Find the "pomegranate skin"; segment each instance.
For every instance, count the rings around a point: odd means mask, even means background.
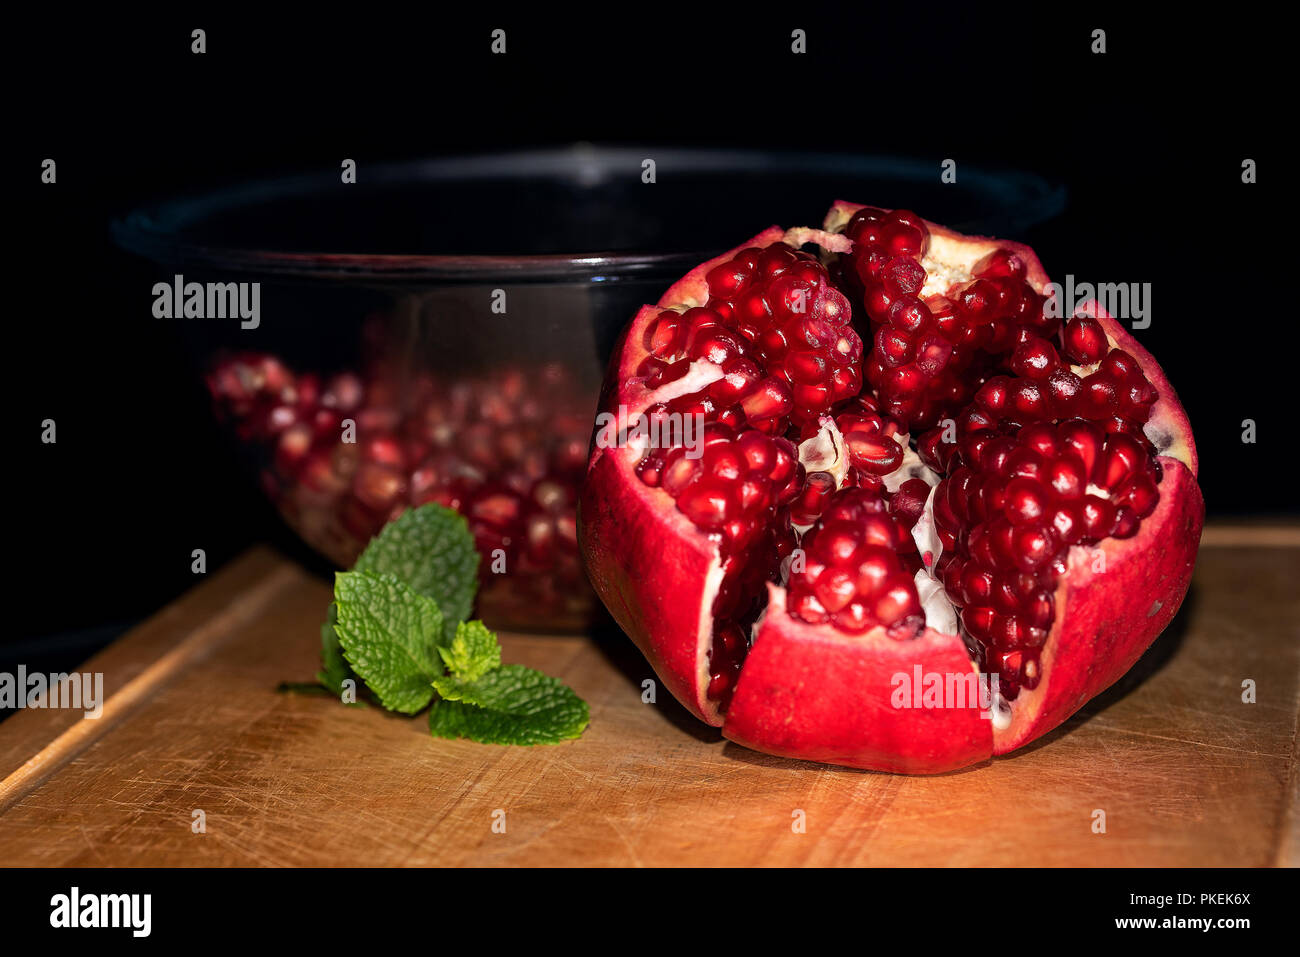
[[[786,614],[784,588],[770,586],[770,603],[742,671],[722,730],[731,741],[769,754],[874,770],[913,774],[940,773],[983,762],[993,751],[992,721],[981,713],[977,696],[968,697],[966,707],[894,707],[898,676],[909,685],[914,696],[920,699],[923,689],[913,681],[917,667],[924,675],[975,675],[977,670],[959,637],[927,629],[915,639],[893,640],[879,627],[862,636],[847,636],[828,627],[807,624]]]
[[[637,458],[624,449],[607,449],[593,460],[579,503],[579,543],[591,583],[615,620],[640,650],[671,694],[698,718],[717,727],[722,721],[717,709],[706,697],[708,678],[703,662],[709,636],[708,624],[701,625],[701,609],[707,613],[714,599],[707,586],[720,566],[717,547],[675,508],[667,493],[643,485],[632,470]],[[672,586],[666,586],[666,576],[672,575]]]
[[[677,511],[667,493],[638,481],[635,450],[593,447],[579,506],[579,543],[595,590],[679,702],[734,742],[769,754],[881,771],[926,774],[956,770],[1007,753],[1051,731],[1126,672],[1175,616],[1190,583],[1205,507],[1196,481],[1197,455],[1188,418],[1157,362],[1121,325],[1092,304],[1083,310],[1099,318],[1111,346],[1132,354],[1159,395],[1145,430],[1157,449],[1163,473],[1159,503],[1132,538],[1070,549],[1067,572],[1056,585],[1056,619],[1041,653],[1042,679],[1011,702],[1009,720],[995,722],[972,701],[964,707],[895,707],[896,675],[970,675],[976,668],[961,638],[928,628],[914,640],[892,640],[880,629],[855,637],[793,619],[785,610],[785,589],[770,584],[768,608],[760,621],[724,719],[707,695],[711,608],[716,589],[719,548]],[[647,353],[642,344],[645,329],[663,307],[707,302],[706,272],[748,246],[767,246],[783,237],[775,227],[686,275],[655,306],[642,309],[618,345],[601,400],[601,411],[616,412],[621,403],[634,415],[656,401],[634,376]],[[930,222],[930,257],[966,269],[997,247],[1011,250],[1024,260],[1028,282],[1040,292],[1049,281],[1035,253],[1021,244],[962,235]],[[826,218],[827,231],[840,230],[859,206],[838,201]]]

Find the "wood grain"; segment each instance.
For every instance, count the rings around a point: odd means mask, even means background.
[[[506,748],[430,739],[422,721],[341,705],[329,698],[276,692],[281,680],[308,680],[315,669],[319,621],[329,596],[328,585],[264,549],[246,555],[83,666],[104,673],[110,701],[95,730],[76,712],[26,710],[0,725],[0,860],[11,865],[981,865],[1289,865],[1300,863],[1296,735],[1300,693],[1300,549],[1266,528],[1253,540],[1239,530],[1202,550],[1190,597],[1172,626],[1128,676],[1061,728],[1015,755],[934,779],[858,772],[769,757],[727,743],[666,698],[643,704],[641,682],[654,677],[627,640],[612,630],[589,637],[502,636],[506,659],[544,669],[571,684],[592,706],[592,725],[581,740],[556,747]],[[1257,703],[1242,703],[1242,681],[1256,682]],[[194,810],[206,815],[206,833],[191,832]],[[1097,810],[1105,811],[1106,833],[1092,832]],[[505,834],[492,830],[497,811],[505,812]],[[806,832],[791,827],[802,811]]]

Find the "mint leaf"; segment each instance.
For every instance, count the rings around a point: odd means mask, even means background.
[[[437,651],[452,674],[433,678],[432,684],[441,697],[433,702],[429,720],[431,734],[442,737],[471,739],[481,743],[524,744],[556,743],[579,736],[589,722],[588,706],[567,686],[555,679],[521,665],[501,666],[501,651],[495,634],[479,621],[460,623],[450,645]]]
[[[441,642],[451,642],[457,623],[470,617],[476,588],[479,557],[465,519],[455,511],[435,504],[427,504],[407,511],[384,527],[370,542],[354,566],[354,572],[394,576],[418,594],[434,599],[445,617]]]
[[[337,573],[335,581],[336,631],[346,661],[386,708],[408,714],[416,713],[428,704],[433,694],[432,680],[442,675],[443,667],[436,650],[442,636],[444,625],[442,613],[434,600],[416,592],[392,575],[376,575],[356,571]]]
[[[352,571],[336,574],[333,605],[322,628],[322,668],[316,677],[324,686],[341,695],[343,682],[355,673],[387,709],[412,714],[431,704],[429,727],[434,736],[470,739],[485,743],[529,745],[558,742],[578,737],[589,723],[589,707],[564,683],[521,665],[502,666],[498,638],[481,621],[463,621],[472,609],[479,558],[465,520],[453,511],[433,504],[409,511],[386,526],[369,544]]]
[[[322,668],[316,676],[318,682],[336,695],[341,696],[343,692],[342,682],[353,675],[344,658],[335,628],[337,620],[337,605],[332,602],[329,607],[326,620],[321,626],[321,660]]]
[[[434,700],[429,717],[430,733],[442,738],[467,738],[481,743],[525,745],[557,743],[578,737],[589,723],[589,707],[568,687],[556,679],[521,665],[506,665],[484,674],[474,682],[455,681],[456,700],[443,699]]]
[[[447,667],[457,678],[467,682],[474,682],[483,675],[501,666],[501,653],[497,638],[481,621],[470,621],[457,624],[454,637],[448,647],[441,647],[437,650]]]
[[[470,614],[477,585],[478,554],[464,518],[452,510],[430,504],[406,512],[396,520],[387,524],[369,544],[355,565],[354,571],[365,572],[377,577],[392,575],[416,592],[434,600],[443,613],[443,627],[437,641],[448,644],[453,639],[457,623]],[[355,676],[349,667],[335,632],[336,610],[332,604],[327,621],[322,627],[321,669],[316,676],[319,682],[337,695],[342,695],[342,681]]]

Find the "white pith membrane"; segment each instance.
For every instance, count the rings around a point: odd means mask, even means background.
[[[909,479],[920,478],[931,490],[911,533],[923,565],[913,578],[925,620],[925,628],[962,638],[974,665],[979,664],[972,649],[978,645],[962,624],[956,605],[949,599],[936,571],[942,548],[934,518],[935,492],[943,477],[924,464],[905,433],[892,436],[903,447],[904,457],[898,469],[882,477],[884,487],[893,494]],[[919,296],[944,295],[955,285],[972,280],[971,267],[990,252],[1006,245],[996,241],[958,239],[932,233],[929,252],[919,260],[927,276]],[[847,486],[851,463],[844,439],[830,413],[819,417],[817,433],[797,445],[798,456],[807,473],[827,472],[834,478],[837,491]],[[723,578],[720,548],[709,563],[700,618],[697,652],[700,688],[707,686],[711,675],[708,658],[714,635],[712,606]],[[783,240],[796,249],[812,242],[822,247],[823,264],[835,253],[848,253],[853,245],[841,232],[852,214],[845,212],[837,223],[828,218],[827,231],[805,228],[788,229]],[[694,360],[687,375],[654,391],[649,405],[700,391],[724,376],[720,367],[705,360]],[[1165,455],[1177,439],[1148,420],[1143,430],[1158,455]],[[1012,705],[998,693],[994,699],[991,714],[993,727],[1001,732],[1012,724]],[[1101,545],[1070,545],[1065,557],[1070,566],[1093,555]],[[761,629],[770,607],[764,602],[748,632],[750,646]],[[793,556],[785,558],[778,569],[779,585],[788,585]],[[704,300],[657,308],[681,312],[707,303],[707,294]],[[1087,366],[1069,366],[1082,379],[1099,368],[1100,362]],[[1090,482],[1085,491],[1107,500],[1111,492]],[[798,545],[815,524],[793,526]],[[1107,333],[1108,351],[1123,348]],[[864,338],[864,357],[870,354],[871,342]],[[1021,696],[1033,695],[1036,689],[1021,689]],[[1043,292],[1039,282],[1030,281],[1036,291]],[[864,382],[863,392],[871,395],[871,388]]]

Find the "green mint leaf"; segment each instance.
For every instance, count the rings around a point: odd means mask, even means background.
[[[353,675],[344,658],[335,628],[337,620],[337,605],[331,601],[326,620],[321,626],[321,669],[316,676],[318,682],[337,696],[341,696],[343,692],[342,682]]]
[[[427,504],[407,511],[384,527],[370,542],[352,570],[377,575],[391,574],[419,594],[433,599],[442,611],[444,621],[441,643],[452,641],[457,623],[468,618],[471,612],[476,589],[479,557],[465,519],[455,511],[435,504]]]
[[[456,678],[466,682],[473,682],[488,672],[501,667],[501,651],[496,635],[480,621],[470,621],[457,623],[455,634],[449,646],[437,649],[443,661]]]
[[[411,715],[424,708],[433,696],[432,680],[443,674],[443,667],[436,650],[443,633],[443,615],[434,599],[418,593],[392,575],[377,575],[356,571],[337,573],[335,581],[336,631],[346,661],[386,708]]]
[[[430,734],[445,738],[467,738],[481,743],[522,745],[553,744],[578,737],[590,722],[588,705],[561,681],[521,665],[506,665],[484,674],[475,682],[456,681],[447,686],[458,695],[453,701],[446,697],[434,700],[429,716]],[[448,685],[447,679],[437,679],[435,685]]]
[[[337,622],[337,606],[331,601],[327,615],[327,619],[321,626],[321,653],[322,669],[315,675],[316,683],[313,687],[320,691],[341,699],[344,692],[343,683],[349,679],[355,681],[354,692],[359,692],[362,684],[348,664],[344,656],[335,627]],[[356,699],[347,703],[353,707],[365,707],[367,702],[358,696]],[[306,691],[308,687],[291,684],[286,686],[289,690]]]

